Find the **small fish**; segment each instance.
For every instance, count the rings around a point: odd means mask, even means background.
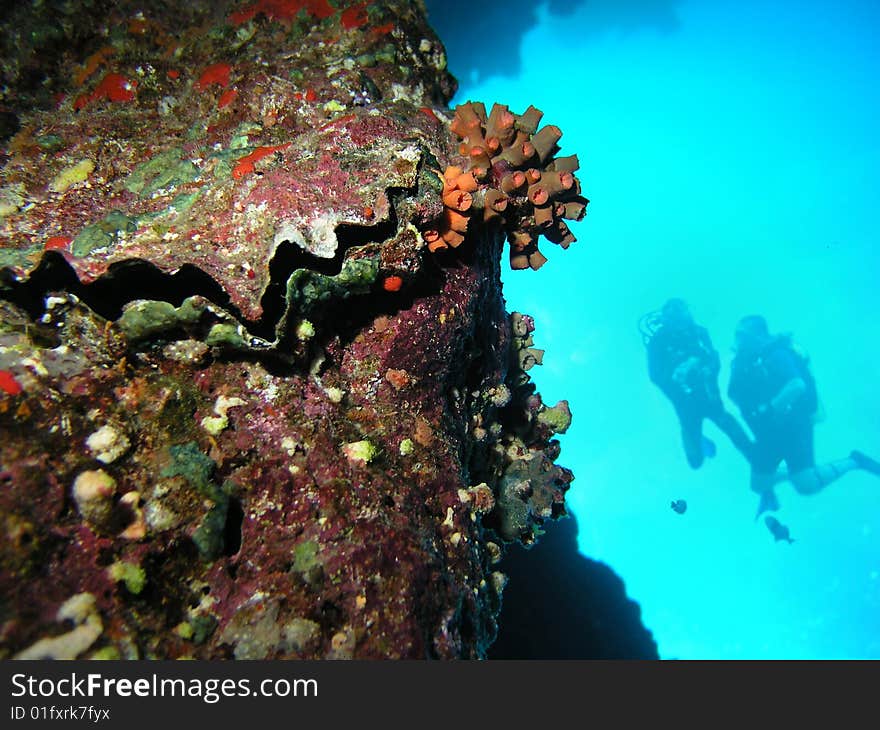
[[[765,519],[765,523],[776,541],[783,540],[793,544],[794,540],[790,537],[789,528],[781,523],[774,517],[769,515]]]
[[[682,499],[678,499],[671,502],[671,506],[672,510],[679,514],[684,514],[687,509],[687,505],[686,501]]]

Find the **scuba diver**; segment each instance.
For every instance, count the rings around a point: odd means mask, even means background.
[[[696,324],[685,301],[675,298],[666,302],[661,310],[644,316],[639,324],[647,350],[649,376],[673,404],[681,426],[682,441],[688,462],[694,470],[701,466],[705,457],[715,455],[715,445],[702,434],[703,420],[707,418],[715,423],[730,439],[737,449],[750,459],[752,442],[736,418],[725,409],[718,386],[720,359],[705,328]]]
[[[741,319],[736,328],[736,353],[732,366],[728,395],[738,407],[755,437],[751,474],[751,489],[761,495],[756,518],[766,511],[776,511],[779,505],[774,489],[778,483],[789,479],[798,493],[806,495],[817,493],[847,472],[858,468],[880,476],[880,463],[858,451],[852,451],[847,458],[819,465],[815,464],[813,431],[819,404],[816,386],[807,358],[796,349],[789,335],[770,335],[765,318],[757,315],[751,315]],[[776,471],[784,460],[787,469]]]

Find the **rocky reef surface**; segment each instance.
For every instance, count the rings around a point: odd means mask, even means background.
[[[0,658],[483,658],[494,639],[505,580],[497,566],[510,543],[532,544],[546,521],[561,516],[572,473],[555,463],[571,416],[566,402],[544,404],[526,373],[544,354],[533,345],[533,320],[505,310],[499,271],[506,238],[514,268],[539,267],[538,234],[566,248],[573,240],[561,219],[584,215],[573,158],[555,158],[560,130],[536,127],[541,113],[475,105],[448,110],[456,81],[447,73],[443,48],[416,2],[353,3],[306,0],[171,3],[43,0],[2,10],[4,99],[0,111],[0,488]]]

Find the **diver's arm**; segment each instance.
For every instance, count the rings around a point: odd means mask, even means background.
[[[793,357],[789,350],[785,348],[778,348],[767,358],[766,363],[769,372],[776,381],[784,384],[763,408],[778,416],[787,414],[795,404],[806,392],[808,386],[798,370]]]
[[[802,395],[806,392],[807,388],[805,381],[799,377],[795,377],[790,379],[769,402],[769,407],[775,414],[783,414],[789,411]]]
[[[717,375],[720,370],[720,355],[713,345],[707,329],[699,327],[699,338],[706,354],[707,365],[712,373]]]
[[[720,358],[718,351],[713,348],[710,355],[710,368],[712,373],[716,375],[720,372],[721,363]]]

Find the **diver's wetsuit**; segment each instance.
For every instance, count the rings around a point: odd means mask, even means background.
[[[766,332],[766,325],[760,327],[753,322],[737,331],[738,353],[733,362],[728,395],[739,407],[745,420],[755,435],[751,474],[751,489],[761,496],[755,518],[766,511],[780,509],[774,488],[780,481],[789,480],[799,494],[806,495],[816,494],[848,472],[861,469],[880,476],[880,463],[859,451],[853,450],[848,457],[820,464],[815,463],[813,438],[814,418],[818,405],[815,382],[804,359],[796,353],[787,337],[770,337]],[[784,460],[787,470],[777,469]],[[738,341],[748,342],[752,342],[744,348]],[[746,326],[751,326],[754,331],[750,334]]]
[[[724,408],[718,385],[720,359],[712,344],[706,329],[693,323],[674,326],[666,323],[658,329],[647,343],[650,378],[672,402],[680,422],[685,452],[690,466],[697,469],[704,461],[702,422],[707,418],[715,423],[730,439],[737,449],[750,459],[752,442],[735,417]]]
[[[802,368],[787,339],[781,336],[774,339],[758,353],[750,356],[737,355],[733,361],[728,395],[741,410],[743,417],[755,436],[752,464],[755,471],[764,474],[773,474],[784,460],[790,474],[815,466],[813,431],[813,418],[817,405],[815,386],[811,376]],[[794,378],[804,378],[807,389],[786,414],[775,414],[767,406],[777,393]]]

